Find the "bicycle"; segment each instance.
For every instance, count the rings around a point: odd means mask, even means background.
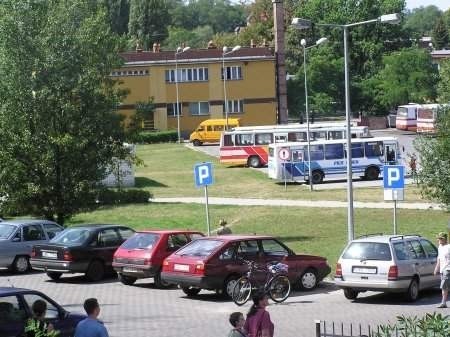
[[[246,274],[237,280],[232,292],[232,298],[235,304],[240,306],[245,304],[249,299],[253,291],[256,290],[262,291],[267,294],[275,302],[280,303],[284,301],[289,297],[291,290],[291,285],[287,275],[288,269],[288,265],[278,262],[273,262],[266,264],[265,268],[259,268],[256,262],[243,260],[243,262],[247,264],[249,268]],[[253,274],[257,271],[267,272],[263,286],[255,287],[255,281]]]

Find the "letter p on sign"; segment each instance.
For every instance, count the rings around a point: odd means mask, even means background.
[[[383,174],[384,188],[387,189],[399,189],[404,188],[404,167],[399,165],[394,166],[392,165],[385,165],[383,168]]]
[[[210,163],[199,163],[201,164],[196,164],[194,167],[194,173],[195,183],[196,187],[200,187],[210,185],[213,183],[213,175],[212,164]]]

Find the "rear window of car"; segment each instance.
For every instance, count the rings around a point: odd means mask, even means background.
[[[72,246],[84,244],[88,238],[89,238],[91,233],[90,230],[83,228],[74,228],[72,229],[68,229],[63,231],[58,234],[51,240],[49,241],[52,243],[68,245]]]
[[[11,225],[4,224],[0,224],[0,238],[2,239],[6,239],[10,237],[15,230],[16,227]]]
[[[155,244],[156,244],[159,239],[160,235],[155,233],[136,233],[135,235],[130,238],[122,244],[122,248],[129,249],[147,249],[151,250]]]
[[[372,260],[389,261],[392,259],[389,244],[385,243],[373,242],[352,242],[343,255],[344,259]]]
[[[208,256],[212,254],[217,248],[223,244],[223,241],[219,240],[196,240],[187,245],[178,251],[175,255],[184,256]]]

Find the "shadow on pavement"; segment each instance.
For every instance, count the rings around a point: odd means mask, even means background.
[[[368,304],[373,305],[373,304],[386,305],[401,305],[412,306],[437,305],[441,302],[441,291],[437,288],[430,289],[424,290],[420,292],[418,300],[414,302],[410,302],[405,299],[405,295],[401,293],[376,293],[363,296],[366,294],[361,293],[358,298],[352,301],[354,303]]]
[[[80,274],[74,274],[76,275],[68,274],[63,274],[59,280],[53,280],[49,278],[44,281],[44,282],[51,283],[57,283],[78,284],[107,284],[120,282],[117,279],[117,275],[107,275],[103,280],[95,282],[89,281],[84,275]]]

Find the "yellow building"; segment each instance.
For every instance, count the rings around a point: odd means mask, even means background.
[[[120,112],[128,117],[134,113],[136,102],[147,102],[152,96],[156,107],[152,120],[146,122],[147,127],[160,130],[177,129],[177,87],[175,71],[178,67],[178,100],[180,108],[180,129],[185,138],[204,120],[212,118],[225,118],[224,102],[225,93],[228,103],[228,118],[240,118],[242,125],[258,125],[277,124],[276,71],[275,58],[271,49],[264,47],[257,48],[242,48],[224,56],[222,49],[191,49],[177,54],[173,51],[143,51],[121,53],[125,63],[123,67],[113,72],[111,76],[118,77],[122,82],[121,87],[129,89],[129,95],[120,107]],[[225,61],[226,79],[224,84],[222,66]]]

